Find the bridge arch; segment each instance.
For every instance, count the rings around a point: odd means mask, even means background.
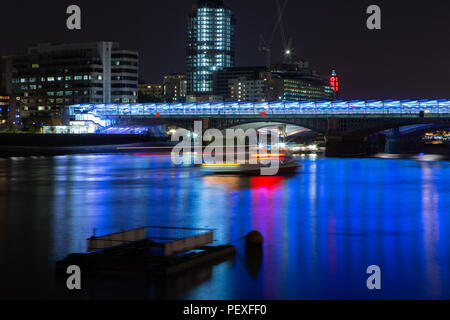
[[[220,130],[224,130],[232,128],[253,128],[257,129],[267,127],[278,125],[288,125],[300,127],[322,134],[326,134],[328,125],[327,119],[309,118],[268,118],[267,119],[257,118],[216,119],[212,119],[209,123],[209,128],[215,128]]]
[[[417,125],[435,125],[437,128],[442,127],[450,127],[450,120],[443,118],[412,118],[410,119],[400,119],[396,120],[388,119],[381,119],[377,121],[370,120],[363,124],[359,123],[355,125],[355,124],[346,125],[346,120],[341,121],[340,127],[341,131],[341,135],[344,137],[366,137],[373,134],[379,133],[386,130],[394,129],[406,126]]]

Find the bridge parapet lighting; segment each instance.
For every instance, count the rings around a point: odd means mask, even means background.
[[[262,102],[238,102],[216,103],[161,103],[127,104],[79,104],[66,107],[66,111],[69,116],[88,113],[102,117],[118,117],[122,116],[133,117],[160,116],[216,116],[224,115],[228,116],[239,115],[260,115],[264,112],[273,115],[348,115],[418,114],[422,111],[429,114],[450,114],[450,99],[435,100],[379,100],[327,101],[284,101]]]

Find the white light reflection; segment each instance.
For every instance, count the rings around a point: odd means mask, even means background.
[[[441,277],[439,267],[436,260],[437,256],[437,248],[439,237],[439,223],[438,208],[439,198],[433,178],[436,169],[432,164],[426,163],[422,163],[422,223],[424,231],[424,247],[426,263],[425,264],[428,287],[427,288],[430,298],[439,298],[441,291]]]

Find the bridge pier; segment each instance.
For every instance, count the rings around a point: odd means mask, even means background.
[[[325,156],[330,157],[341,157],[363,155],[367,154],[367,139],[363,137],[353,137],[351,138],[342,136],[342,126],[341,119],[337,118],[327,118],[327,133],[325,137],[326,147]]]
[[[400,153],[401,149],[400,136],[401,136],[399,128],[395,128],[390,130],[386,137],[385,152],[386,153],[394,154],[399,153]]]
[[[338,136],[326,136],[326,147],[325,156],[330,157],[345,157],[356,156],[367,155],[368,151],[368,142],[366,138],[349,138]]]
[[[352,137],[330,136],[326,136],[326,148],[325,155],[328,157],[342,157],[361,156],[379,153],[380,152],[384,152],[385,148],[385,139],[384,135],[377,134],[367,137]]]
[[[202,121],[202,125],[203,135],[209,128],[210,130],[210,119],[208,118],[203,118]]]
[[[285,124],[281,124],[283,125],[278,126],[278,129],[280,133],[279,137],[279,141],[282,143],[286,142],[287,132],[287,125]]]

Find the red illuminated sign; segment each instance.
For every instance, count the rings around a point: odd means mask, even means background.
[[[334,92],[338,92],[339,90],[339,80],[337,76],[331,76],[330,79],[330,86]]]

